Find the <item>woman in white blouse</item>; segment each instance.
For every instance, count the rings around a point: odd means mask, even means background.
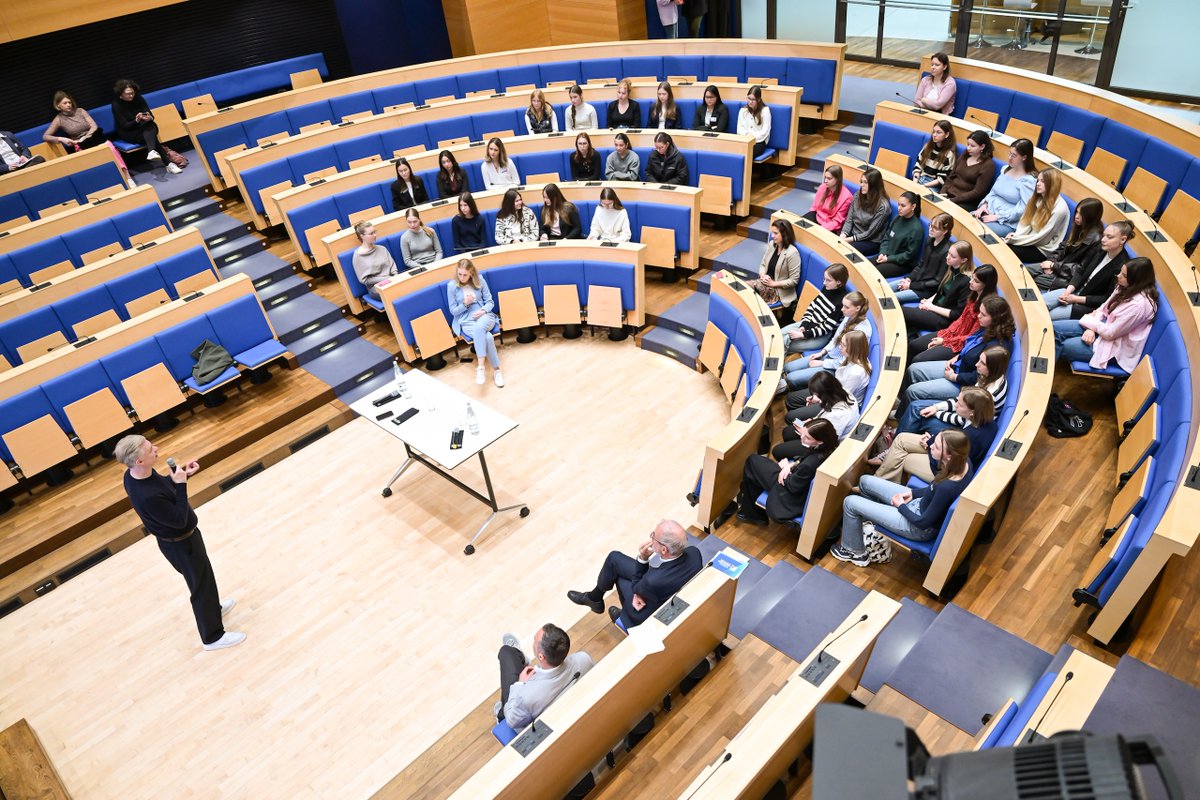
[[[771,134],[771,111],[762,101],[762,92],[760,86],[754,86],[747,92],[746,105],[739,111],[737,127],[737,133],[741,135],[749,135],[755,137],[755,144],[753,153],[755,157],[762,155],[766,148],[766,144]]]
[[[519,176],[515,162],[507,156],[504,145],[500,138],[494,136],[487,144],[485,160],[482,166],[482,175],[486,189],[502,189],[506,187],[520,185]]]
[[[624,208],[614,190],[606,186],[600,193],[599,205],[593,214],[590,231],[588,239],[606,242],[627,242],[631,240],[631,233],[628,213]]]
[[[582,88],[578,85],[572,85],[568,91],[570,102],[564,113],[565,125],[565,131],[572,132],[582,130],[594,129],[598,127],[598,118],[594,107],[583,100]]]

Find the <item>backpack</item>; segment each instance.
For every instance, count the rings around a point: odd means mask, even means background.
[[[1091,416],[1077,407],[1070,401],[1052,393],[1049,399],[1047,409],[1043,423],[1050,435],[1056,438],[1069,438],[1082,436],[1089,432],[1092,427],[1093,421]]]

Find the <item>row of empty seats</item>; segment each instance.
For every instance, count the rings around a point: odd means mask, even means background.
[[[109,148],[94,148],[13,172],[0,177],[0,230],[9,229],[63,210],[72,203],[83,204],[96,196],[107,196],[125,188],[125,183]]]

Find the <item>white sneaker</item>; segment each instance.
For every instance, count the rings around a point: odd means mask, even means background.
[[[246,638],[246,633],[226,631],[222,637],[214,642],[202,645],[205,650],[215,650],[233,647],[242,643]]]
[[[778,396],[787,393],[789,389],[786,379],[781,378],[777,386],[775,394]]]
[[[171,174],[178,174],[184,171],[180,167],[173,163],[168,163],[166,166],[166,171]]]
[[[511,633],[505,633],[502,639],[502,644],[513,648],[519,650],[521,649],[519,641],[515,635]]]
[[[493,718],[498,720],[501,711],[503,706],[501,701],[495,701],[493,708]]]
[[[236,604],[236,599],[230,598],[221,602],[221,612],[223,616],[230,611]]]
[[[150,150],[147,154],[147,160],[156,161],[161,160],[160,154],[155,150]]]
[[[476,381],[475,381],[477,385],[483,385],[485,382],[485,372],[484,367],[480,366],[481,367],[477,367],[476,376]]]
[[[505,383],[502,373],[499,369],[494,369],[494,381],[496,386],[500,388],[504,387]]]

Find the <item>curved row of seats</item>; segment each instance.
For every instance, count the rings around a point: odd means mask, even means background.
[[[246,201],[260,218],[266,208],[263,198],[264,189],[275,195],[291,187],[303,184],[315,174],[330,169],[340,172],[351,169],[351,164],[365,158],[391,159],[395,153],[411,145],[406,136],[423,131],[424,126],[418,125],[380,131],[333,144],[328,144],[239,172],[236,179]],[[698,185],[700,175],[714,175],[730,180],[732,202],[741,203],[748,198],[752,143],[749,137],[727,136],[734,140],[728,147],[710,146],[702,133],[687,132],[673,137],[688,166],[691,185]],[[551,134],[543,137],[525,137],[541,142],[547,152],[514,154],[521,177],[546,171],[570,176],[567,159],[574,144],[574,136]],[[484,189],[482,174],[483,147],[470,147],[470,160],[459,161],[468,178],[468,186],[473,192]],[[427,147],[435,156],[426,160],[427,166],[419,172],[432,199],[437,196],[437,147]],[[634,146],[641,160],[643,180],[652,144],[640,142]],[[598,132],[594,146],[606,156],[612,150],[609,136]],[[451,121],[471,124],[470,117]],[[457,158],[461,151],[451,147]],[[389,195],[385,207],[391,206]]]
[[[219,277],[202,240],[185,250],[174,254],[163,252],[161,258],[86,288],[82,288],[9,318],[5,313],[8,303],[0,302],[0,356],[7,359],[9,365],[17,365],[64,345],[81,340],[151,309],[218,281]],[[136,251],[130,251],[108,260],[119,264],[128,255],[142,256]],[[144,252],[151,255],[160,252],[155,248]]]
[[[555,325],[588,323],[616,327],[627,324],[639,327],[644,323],[644,246],[635,244],[608,246],[595,242],[565,240],[560,242],[515,244],[496,248],[473,256],[473,262],[487,281],[495,301],[500,331],[542,324]],[[380,287],[381,302],[397,339],[404,360],[429,359],[454,347],[446,283],[453,278],[458,258],[448,258],[400,276]],[[614,316],[599,321],[591,306],[600,294]]]
[[[1181,243],[1194,238],[1200,225],[1200,127],[1180,121],[1116,95],[1081,84],[1048,79],[1045,75],[968,60],[956,60],[952,68],[957,86],[954,115],[966,119],[996,119],[995,127],[1015,136],[1023,136],[1125,192],[1135,204],[1150,214],[1162,213],[1166,232]],[[1167,213],[1178,202],[1177,214]]]
[[[316,53],[236,70],[170,87],[144,92],[144,98],[152,109],[172,105],[181,116],[186,114],[185,101],[209,95],[217,105],[225,105],[291,87],[291,74],[308,70],[316,70],[324,77],[329,76],[323,53]],[[102,131],[112,134],[115,129],[110,103],[87,110]],[[17,133],[16,137],[25,145],[31,147],[41,143],[48,122]]]
[[[99,334],[79,347],[46,356],[8,372],[0,382],[0,456],[8,469],[0,470],[0,490],[16,484],[18,472],[27,480],[133,427],[135,419],[145,421],[186,401],[183,387],[197,393],[206,393],[239,378],[241,368],[256,369],[288,354],[278,341],[247,276],[237,276]],[[194,349],[206,339],[224,346],[237,363],[207,384],[198,384],[192,374]]]
[[[1170,290],[1178,277],[1170,260],[1182,265],[1184,257],[1173,240],[1156,241],[1137,214],[1121,210],[1121,194],[1085,170],[1063,169],[1063,197],[1071,209],[1084,195],[1098,198],[1104,207],[1103,218],[1110,221],[1125,219],[1139,226],[1143,233],[1126,246],[1133,255],[1149,256],[1155,265],[1162,301],[1144,349],[1149,388],[1145,403],[1154,402],[1156,413],[1146,421],[1155,431],[1138,441],[1148,445],[1135,462],[1124,467],[1128,484],[1114,500],[1106,526],[1116,535],[1090,564],[1075,595],[1077,601],[1104,608],[1162,524],[1177,486],[1189,467],[1188,442],[1195,429],[1195,395],[1185,337],[1172,302],[1188,304],[1175,284],[1175,301]],[[877,156],[891,150],[908,151],[928,127],[930,118],[944,118],[933,114],[917,115],[890,102],[878,106],[871,152]],[[1124,379],[1124,373],[1111,367],[1097,371],[1085,362],[1073,362],[1070,367],[1077,373]],[[1038,168],[1062,163],[1052,154],[1040,149],[1034,152]],[[1093,635],[1107,640],[1111,619],[1105,618],[1102,629],[1093,628]],[[974,123],[952,120],[960,134],[977,127]],[[1185,555],[1187,548],[1163,541],[1160,547]],[[1139,403],[1139,414],[1122,421],[1137,424],[1146,405]],[[1188,307],[1189,324],[1195,313]],[[1124,618],[1122,609],[1111,615]],[[1008,136],[997,143],[1006,145]]]
[[[260,138],[284,131],[294,135],[308,126],[324,122],[338,123],[347,116],[368,112],[378,114],[391,107],[408,103],[423,105],[449,97],[464,98],[476,92],[499,93],[511,87],[545,86],[557,83],[586,84],[590,79],[611,80],[626,76],[662,80],[675,76],[695,77],[698,82],[720,78],[746,84],[748,78],[777,80],[779,84],[803,89],[802,103],[827,120],[835,117],[845,45],[738,40],[730,53],[689,54],[690,44],[661,41],[600,43],[594,45],[505,52],[374,73],[292,92],[290,97],[253,102],[229,111],[190,118],[184,122],[213,177],[220,173],[213,155],[237,146],[254,147]],[[790,57],[784,54],[794,50],[825,53],[827,58]],[[782,55],[744,56],[746,48]],[[607,51],[643,55],[604,58]],[[722,43],[703,43],[707,49],[726,50]],[[591,52],[599,57],[580,57]]]
[[[694,204],[687,205],[630,200],[622,202],[629,216],[633,243],[641,241],[647,228],[652,227],[673,236],[672,265],[675,250],[692,252],[694,232],[699,228],[698,212]],[[353,255],[358,241],[351,235],[342,235],[333,261],[336,274],[347,293],[348,302],[353,312],[358,314],[364,305],[383,311],[381,303],[370,295],[358,279],[353,267]],[[437,207],[420,207],[426,225],[436,231],[445,257],[454,255],[452,219],[457,210],[444,204]],[[380,219],[376,225],[380,237],[376,245],[387,248],[400,270],[405,269],[402,259],[400,241],[406,228],[403,212]],[[589,230],[592,216],[598,205],[599,189],[578,184],[563,184],[564,195],[576,205],[584,237]],[[480,214],[484,221],[488,247],[496,246],[494,235],[496,214],[504,193],[494,192],[479,196]],[[527,205],[539,219],[543,203],[529,198]],[[541,197],[540,186],[528,188],[528,195]]]
[[[28,287],[50,278],[137,245],[147,236],[151,238],[172,228],[152,186],[141,187],[21,226],[0,239],[0,285]]]
[[[112,194],[114,190],[127,188],[110,148],[97,147],[0,176],[0,230],[12,228],[40,218],[47,212],[56,213],[63,204],[73,202],[80,204],[88,203],[91,196]]]

